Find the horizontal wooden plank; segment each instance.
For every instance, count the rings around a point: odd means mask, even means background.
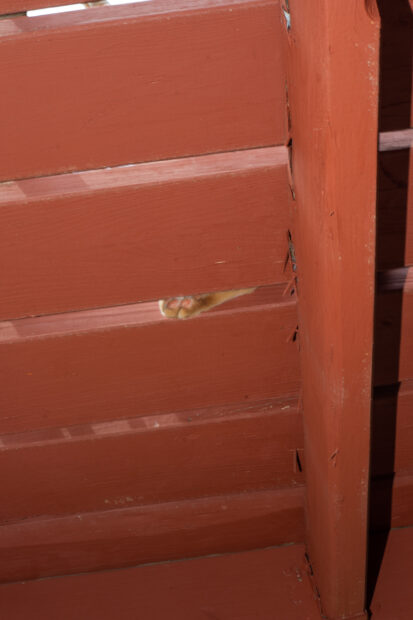
[[[399,474],[406,472],[413,472],[413,380],[402,382],[400,388],[398,384],[381,388],[376,388],[374,396],[374,405],[372,421],[372,437],[371,470],[372,475],[376,476],[391,475],[395,472]]]
[[[94,5],[98,6],[107,4],[109,6],[118,2],[120,5],[123,1],[125,3],[153,1],[154,0],[85,0],[78,2],[75,0],[2,0],[0,7],[0,16],[7,15],[11,15],[27,11],[31,11],[41,9],[47,9],[57,7],[63,7],[72,6],[79,10],[78,7],[89,8],[95,8]]]
[[[0,184],[0,263],[2,267],[2,293],[0,301],[0,318],[4,319],[137,302],[171,296],[268,284],[286,279],[285,265],[288,248],[289,209],[290,193],[287,175],[287,151],[285,147],[275,147],[100,170]]]
[[[379,135],[379,151],[389,151],[405,149],[409,149],[413,147],[413,129],[405,129],[401,130],[386,132],[381,132]]]
[[[282,144],[285,139],[285,94],[278,0],[154,0],[142,3],[100,8],[35,18],[19,17],[0,21],[0,71],[2,76],[3,94],[0,103],[0,130],[3,146],[0,158],[0,181],[72,171],[224,151]]]
[[[259,288],[255,293],[237,299],[200,316],[186,321],[167,319],[161,316],[157,302],[4,322],[0,324],[0,372],[3,386],[0,392],[0,433],[20,432],[39,428],[66,426],[233,403],[268,399],[297,392],[299,385],[298,350],[293,336],[297,323],[294,297],[282,295],[285,286]]]
[[[413,265],[413,155],[410,148],[392,151],[380,152],[379,159],[378,181],[379,185],[377,219],[377,263],[379,269],[397,268],[406,265]]]
[[[8,620],[39,620],[71,620],[84,617],[94,620],[142,618],[154,620],[201,620],[216,618],[223,620],[266,620],[274,617],[275,609],[279,618],[291,620],[318,620],[320,616],[310,583],[306,576],[306,568],[304,558],[304,545],[290,545],[235,554],[105,572],[54,579],[4,585],[0,586],[0,614]]]
[[[387,530],[391,527],[406,527],[413,526],[413,474],[408,475],[395,475],[394,480],[392,476],[379,477],[372,480],[371,484],[370,503],[371,527],[373,531]]]
[[[375,385],[389,385],[413,378],[413,268],[406,268],[387,271],[379,275],[379,292],[376,299],[375,352],[375,366],[374,377]]]
[[[303,474],[297,464],[296,452],[302,450],[303,441],[301,421],[294,399],[222,407],[210,410],[175,413],[12,435],[5,435],[0,438],[0,468],[5,474],[0,493],[0,522],[37,516],[66,514],[224,494],[298,485],[303,483]]]
[[[0,15],[17,13],[29,10],[40,9],[50,7],[63,6],[72,4],[76,4],[76,0],[2,0],[0,7]]]
[[[77,514],[58,518],[26,519],[18,523],[0,526],[0,581],[13,581],[80,572],[116,568],[144,563],[264,547],[272,545],[304,541],[303,488],[244,493],[177,502],[170,502],[138,507],[129,507],[92,513]]]

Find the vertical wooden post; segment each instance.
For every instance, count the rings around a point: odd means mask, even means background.
[[[293,240],[297,263],[305,441],[307,543],[309,558],[325,616],[333,620],[365,617],[365,583],[366,567],[374,294],[379,32],[379,20],[372,2],[368,6],[361,0],[290,0],[283,9],[290,14],[290,27],[287,32],[289,73],[288,84],[292,145],[292,177],[295,196]]]

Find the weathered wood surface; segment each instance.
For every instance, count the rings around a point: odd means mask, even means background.
[[[0,70],[3,85],[0,106],[0,131],[3,146],[0,158],[0,181],[86,169],[224,151],[282,144],[285,139],[285,88],[280,36],[279,1],[274,0],[154,0],[149,2],[113,7],[106,7],[34,18],[24,17],[0,20]]]
[[[284,285],[264,288],[187,321],[170,320],[161,316],[157,303],[151,303],[4,322],[0,324],[0,373],[2,379],[0,433],[27,431],[39,428],[65,426],[226,404],[267,399],[297,392],[299,385],[298,350],[293,338],[297,323],[295,299],[289,295],[283,297]]]
[[[211,554],[266,547],[291,542],[303,542],[304,535],[303,487],[217,496],[134,507],[126,507],[91,513],[74,514],[58,518],[27,519],[0,527],[0,581],[15,581],[55,575],[106,569]]]
[[[279,618],[291,620],[319,620],[319,611],[306,575],[303,545],[291,545],[286,547],[268,549],[237,554],[92,574],[0,586],[0,615],[8,620],[45,620],[72,620],[83,616],[93,620],[144,618],[154,620],[204,620],[208,618],[217,618],[221,620],[248,619],[266,620],[274,617],[274,609]]]
[[[0,523],[41,515],[69,514],[183,499],[299,485],[303,483],[303,474],[299,471],[296,454],[303,447],[301,417],[298,413],[295,398],[276,401],[236,405],[207,410],[172,413],[124,420],[40,431],[0,437],[0,467],[4,474],[0,495]]]
[[[29,10],[68,5],[77,3],[76,0],[2,0],[0,6],[0,15],[17,13]],[[78,4],[82,4],[81,0]]]
[[[126,507],[91,513],[23,520],[0,527],[0,581],[10,581],[42,577],[60,574],[106,569],[148,562],[220,552],[234,551],[304,540],[303,487],[282,489],[203,498],[135,507]],[[401,476],[396,478],[393,490],[392,527],[404,527],[412,524],[413,504],[413,480],[411,476]],[[381,478],[373,481],[372,525],[377,532],[387,527],[387,521],[383,519],[383,497],[392,481]]]
[[[339,0],[290,1],[291,27],[288,36],[288,90],[291,118],[293,184],[296,198],[293,237],[297,262],[307,497],[307,547],[324,614],[330,619],[364,617],[368,503],[374,290],[378,91],[379,21],[363,2],[353,0],[343,3]]]
[[[92,3],[98,3],[103,0],[80,0],[78,3],[77,0],[1,0],[0,9],[0,15],[17,13],[27,11],[52,7],[88,3],[89,7],[87,8],[96,8],[89,5]],[[145,2],[149,0],[134,0],[137,2]],[[112,6],[108,4],[108,8],[112,8]]]
[[[5,319],[151,300],[170,296],[269,284],[291,278],[291,269],[285,269],[288,246],[287,234],[290,224],[290,191],[288,183],[286,147],[275,147],[77,173],[0,184],[0,263],[2,267],[0,318]]]

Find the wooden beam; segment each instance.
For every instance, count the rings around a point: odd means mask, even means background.
[[[303,542],[304,535],[303,487],[219,495],[130,507],[121,507],[86,513],[76,513],[59,517],[48,516],[35,519],[27,519],[0,526],[0,581],[15,581],[128,566],[217,553],[232,552],[294,542]]]
[[[187,321],[167,319],[160,314],[158,303],[148,303],[0,322],[0,373],[2,377],[0,433],[9,433],[142,416],[154,413],[167,413],[239,402],[262,400],[297,393],[299,385],[298,350],[294,337],[297,321],[295,298],[289,295],[283,296],[285,284],[272,287],[265,287]]]
[[[413,147],[413,129],[407,129],[403,130],[399,130],[386,132],[381,132],[379,136],[379,151],[389,151],[405,149],[409,149]]]
[[[274,609],[278,618],[293,620],[320,620],[319,611],[307,578],[303,555],[304,545],[291,545],[280,548],[264,549],[243,553],[113,571],[107,571],[86,575],[79,575],[51,580],[39,580],[23,583],[0,585],[0,616],[9,620],[43,620],[84,618],[104,620],[139,618],[154,620],[203,620],[207,618],[225,620],[258,618],[263,619],[274,618]]]
[[[76,0],[2,0],[0,10],[0,15],[20,13],[29,10],[39,9],[48,7],[63,6],[77,3]],[[79,0],[78,4],[82,4],[82,0]]]
[[[151,0],[153,1],[114,7],[105,7],[34,18],[24,17],[0,20],[0,73],[2,77],[2,96],[0,102],[0,131],[3,145],[0,156],[0,180],[9,180],[147,161],[281,144],[285,141],[285,93],[278,0]]]
[[[287,150],[284,146],[150,163],[18,181],[0,184],[0,263],[2,267],[2,293],[0,297],[0,320],[153,300],[173,296],[272,284],[290,279],[290,270],[286,270],[291,195],[288,183]]]
[[[36,516],[71,514],[218,495],[303,485],[303,475],[297,463],[297,452],[302,453],[302,426],[295,399],[286,398],[262,403],[251,403],[135,418],[0,436],[0,470],[4,472],[4,482],[0,491],[0,524]]]
[[[297,265],[307,493],[306,505],[308,554],[325,617],[333,620],[365,617],[365,577],[366,571],[373,329],[377,144],[379,24],[375,11],[358,0],[313,0],[290,0],[290,29],[286,32],[289,61],[288,91],[291,120],[293,185],[296,199],[293,236]]]

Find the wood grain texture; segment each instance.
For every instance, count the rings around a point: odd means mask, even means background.
[[[22,12],[29,10],[38,9],[49,7],[62,6],[64,5],[75,4],[75,0],[2,0],[0,7],[0,15],[17,13]]]
[[[3,435],[0,439],[0,466],[4,474],[0,497],[0,523],[41,515],[67,514],[225,494],[278,488],[303,484],[303,475],[296,464],[296,453],[303,445],[301,419],[297,411],[295,398],[278,401],[222,407],[216,409],[167,414],[13,435]]]
[[[161,316],[157,303],[151,303],[4,322],[0,326],[0,371],[2,379],[0,433],[20,432],[41,428],[73,425],[240,402],[263,400],[296,392],[299,386],[298,349],[292,337],[297,324],[294,298],[282,296],[284,285],[261,289],[188,321],[169,320]]]
[[[85,617],[91,620],[145,618],[153,620],[172,620],[218,618],[222,620],[267,620],[274,617],[274,609],[281,618],[291,620],[319,620],[320,614],[306,575],[303,545],[294,545],[237,554],[200,559],[55,579],[3,585],[0,589],[0,614],[9,620],[51,620],[55,618],[62,620]]]
[[[149,2],[113,7],[106,7],[35,18],[20,17],[0,21],[0,69],[4,89],[0,104],[0,132],[4,147],[0,160],[0,181],[72,171],[262,146],[282,144],[285,138],[284,104],[285,100],[284,73],[281,50],[278,0],[179,0],[173,3],[168,0],[153,0]]]
[[[287,232],[290,222],[290,193],[287,174],[287,150],[283,147],[275,147],[69,174],[0,184],[0,263],[2,267],[2,293],[0,301],[0,318],[4,319],[144,301],[179,295],[260,285],[287,280],[290,276],[285,266],[288,249]]]
[[[265,547],[272,545],[304,541],[303,487],[215,496],[184,501],[176,501],[136,507],[126,507],[92,513],[75,514],[58,518],[26,519],[16,523],[0,526],[0,581],[16,581],[63,574],[117,568],[151,562]]]
[[[367,548],[367,532],[373,332],[378,106],[379,22],[369,15],[364,2],[332,0],[296,0],[290,3],[291,29],[287,37],[289,65],[288,91],[291,120],[293,185],[295,193],[293,239],[297,263],[298,291],[307,495],[306,500],[307,546],[324,615],[330,619],[365,617],[365,583]]]

